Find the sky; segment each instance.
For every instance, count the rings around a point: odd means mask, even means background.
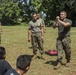
[[[27,1],[27,4],[29,4],[29,0],[25,0]]]

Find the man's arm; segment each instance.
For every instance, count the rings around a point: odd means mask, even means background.
[[[46,28],[44,20],[42,18],[43,22],[43,27],[45,31],[46,29]]]
[[[44,39],[44,29],[42,25],[41,30],[41,34],[43,43],[44,41],[43,42]]]
[[[29,23],[28,34],[28,42],[32,41],[31,40],[31,25],[29,21]]]
[[[56,17],[57,21],[59,21],[63,26],[67,27],[71,25],[72,24],[71,20],[70,22],[65,22],[61,21],[59,16]]]
[[[43,19],[41,19],[41,23],[43,27],[45,33],[46,29],[45,23]]]
[[[31,31],[32,30],[28,29],[28,39],[29,43],[31,39]]]
[[[63,26],[67,27],[71,25],[72,24],[68,22],[64,22],[59,19],[58,20]]]
[[[45,28],[41,27],[41,32],[43,38],[44,36],[44,29]]]
[[[44,23],[43,30],[44,28],[44,34],[46,31],[46,27]]]
[[[55,28],[59,25],[57,25],[57,20],[55,20],[53,24],[53,28]]]
[[[44,44],[44,29],[45,28],[41,27],[41,31],[42,37],[42,41]]]

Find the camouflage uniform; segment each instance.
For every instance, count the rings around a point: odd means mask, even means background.
[[[71,25],[67,27],[65,27],[62,25],[60,25],[62,24],[58,22],[58,31],[59,37],[58,35],[56,46],[58,52],[58,56],[57,59],[60,63],[62,60],[63,49],[65,52],[65,57],[67,60],[67,62],[69,62],[71,58],[71,49],[70,45],[71,41],[70,36],[70,31]],[[68,23],[72,24],[72,21],[68,19],[67,19],[63,22],[70,22]]]
[[[31,31],[32,32],[31,37],[31,42],[33,49],[33,53],[36,54],[37,54],[37,43],[41,54],[45,53],[44,52],[43,43],[42,44],[42,39],[41,35],[42,37],[41,33],[41,29],[43,26],[41,22],[39,21],[34,22],[33,20],[29,22],[29,28]]]
[[[44,30],[44,24],[45,26],[44,20],[41,18],[40,17],[37,21],[41,23],[43,27]],[[44,44],[44,39],[42,39],[42,43]]]
[[[37,19],[40,20],[38,21],[42,23],[42,25],[45,25],[44,20],[41,18]]]
[[[1,35],[2,33],[1,22],[0,23],[0,45],[1,43]]]

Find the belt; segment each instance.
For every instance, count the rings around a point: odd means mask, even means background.
[[[32,34],[40,33],[42,32],[32,32]]]

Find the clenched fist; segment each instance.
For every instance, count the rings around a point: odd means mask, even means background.
[[[56,18],[57,20],[61,18],[59,17],[58,15]]]

